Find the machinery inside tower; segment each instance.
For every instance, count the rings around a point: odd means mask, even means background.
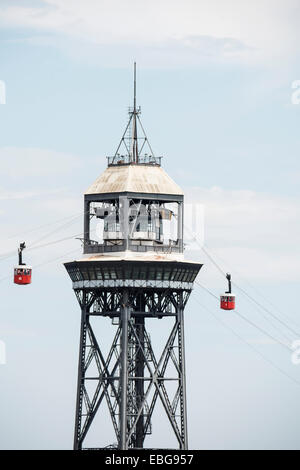
[[[109,246],[120,246],[128,235],[131,245],[137,247],[152,247],[156,246],[175,247],[178,245],[178,204],[173,202],[169,203],[148,199],[129,199],[127,217],[122,210],[122,205],[126,202],[121,198],[97,202],[92,202],[90,206],[89,213],[90,226],[88,243],[94,246],[98,245]]]

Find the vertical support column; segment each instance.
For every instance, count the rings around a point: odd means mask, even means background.
[[[89,212],[90,206],[90,201],[86,200],[86,198],[85,197],[84,206],[84,249],[87,242],[90,238],[90,216]]]
[[[181,385],[180,402],[181,416],[181,420],[182,450],[188,450],[188,440],[187,417],[187,410],[186,387],[186,377],[185,354],[185,350],[184,327],[184,309],[183,304],[182,293],[179,293],[179,300],[180,298],[178,313],[178,324],[179,328],[178,335],[179,359],[179,365],[181,373],[180,381]]]
[[[135,325],[136,331],[141,347],[138,345],[136,345],[136,358],[135,377],[137,377],[135,383],[136,405],[137,409],[139,409],[143,401],[144,397],[144,372],[145,366],[144,351],[145,347],[144,342],[145,342],[144,337],[145,321],[144,317],[136,317],[135,321]],[[135,448],[143,448],[144,438],[144,413],[142,412],[137,422],[136,427],[136,431]]]
[[[80,437],[81,431],[82,409],[83,390],[84,380],[84,367],[85,361],[86,343],[87,321],[86,323],[87,314],[86,307],[83,303],[82,308],[81,321],[80,344],[79,351],[78,370],[77,389],[76,408],[75,421],[74,442],[73,446],[74,450],[81,450],[82,446],[82,442]]]
[[[128,324],[130,313],[130,309],[128,303],[128,290],[124,290],[123,297],[121,312],[121,359],[120,382],[121,393],[120,396],[120,437],[119,448],[123,450],[127,450],[127,396],[128,372]]]
[[[180,202],[178,202],[178,227],[177,227],[179,246],[180,252],[183,252],[183,237],[184,217],[184,205],[183,200]]]
[[[124,250],[128,250],[129,248],[129,201],[128,197],[124,196],[120,196],[119,199],[119,208],[120,214],[119,212],[120,227],[122,234],[123,232],[124,246]]]

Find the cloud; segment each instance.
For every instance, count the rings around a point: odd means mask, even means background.
[[[300,203],[298,199],[245,190],[237,191],[227,191],[217,187],[208,189],[194,188],[186,190],[186,202],[204,205],[204,236],[205,244],[209,247],[224,270],[236,269],[244,277],[250,279],[271,280],[291,282],[300,280],[299,268],[300,256],[300,250],[298,241],[300,237]],[[196,256],[206,260],[208,265],[212,264],[201,250]],[[187,257],[195,256],[195,244],[192,251],[187,251]]]
[[[61,259],[48,266],[48,262],[53,261],[73,251],[77,254],[71,256],[81,256],[81,242],[75,238],[82,236],[83,228],[82,197],[73,194],[68,190],[58,192],[54,189],[42,192],[35,191],[36,197],[32,197],[28,194],[16,194],[12,193],[3,206],[5,210],[1,216],[1,255],[7,260],[2,263],[2,278],[10,272],[12,259],[16,257],[16,249],[20,242],[25,240],[28,248],[26,252],[27,262],[42,269],[45,262],[48,270],[58,275],[57,269],[61,270]],[[7,254],[12,256],[6,259]],[[0,194],[0,203],[2,198]]]
[[[184,36],[181,40],[177,40],[178,44],[185,48],[200,54],[204,56],[212,56],[227,57],[231,56],[236,55],[250,49],[242,42],[234,38],[226,37],[214,37],[202,35],[195,35],[191,36]]]
[[[69,154],[46,149],[34,148],[2,147],[0,150],[0,175],[11,178],[11,180],[15,180],[24,179],[24,177],[37,177],[62,174],[71,172],[72,170],[80,168],[81,164],[79,157]]]
[[[60,217],[66,215],[79,214],[82,209],[82,201],[83,203],[82,195],[75,196],[71,194],[67,193],[66,194],[62,193],[57,197],[46,198],[42,203],[43,211],[48,214],[54,214]],[[38,203],[35,208],[37,212],[42,204]]]
[[[47,149],[6,147],[0,149],[0,175],[2,183],[0,190],[1,240],[1,254],[6,253],[15,249],[19,242],[25,239],[29,246],[40,238],[44,241],[51,241],[61,238],[71,236],[70,240],[46,248],[42,256],[46,258],[51,254],[62,253],[70,251],[70,244],[75,247],[80,245],[78,241],[73,243],[72,236],[82,232],[82,220],[73,216],[80,215],[82,208],[82,196],[79,189],[74,184],[74,180],[80,173],[82,167],[80,158],[74,155]],[[32,256],[33,261],[40,259],[40,252]]]
[[[32,198],[38,196],[39,196],[44,193],[43,192],[37,191],[11,191],[1,190],[0,188],[0,200],[16,200]]]
[[[45,0],[34,6],[29,6],[11,3],[0,8],[2,26],[34,30],[38,34],[45,33],[58,34],[81,42],[129,51],[143,48],[145,54],[166,51],[172,52],[175,47],[179,51],[178,62],[184,60],[184,52],[197,52],[197,61],[210,56],[221,58],[244,60],[263,63],[267,60],[270,64],[277,58],[284,59],[293,56],[297,51],[297,40],[300,36],[297,19],[299,15],[299,5],[297,0],[259,0],[246,1],[234,0],[169,0],[148,2],[144,0],[84,0]],[[60,45],[64,47],[63,40]]]

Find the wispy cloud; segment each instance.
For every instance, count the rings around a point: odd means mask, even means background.
[[[0,175],[9,177],[13,180],[24,179],[24,177],[37,177],[61,174],[80,168],[81,162],[79,158],[75,155],[68,154],[47,149],[35,148],[1,147],[0,150]]]
[[[171,49],[176,49],[178,54],[177,62],[185,61],[184,52],[197,52],[197,62],[208,57],[244,60],[255,62],[260,61],[271,63],[278,58],[282,60],[290,57],[297,52],[297,40],[300,36],[297,19],[299,12],[299,3],[295,0],[276,0],[272,2],[265,0],[240,1],[236,0],[169,0],[148,2],[144,0],[88,0],[84,2],[77,0],[42,0],[35,6],[28,6],[13,2],[0,8],[2,27],[26,28],[37,33],[51,33],[79,41],[83,45],[86,41],[91,49],[91,45],[112,48],[115,54],[129,50],[137,50],[142,47],[146,55],[153,55],[156,48],[171,54],[169,60],[174,62]],[[54,36],[47,39],[62,47],[66,45],[64,41],[58,41]],[[195,56],[189,59],[195,62]]]
[[[52,190],[44,190],[22,191],[17,191],[9,190],[11,191],[4,190],[0,188],[0,200],[21,200],[26,199],[43,196],[43,197],[59,193],[62,191],[56,189]]]
[[[289,282],[300,280],[299,273],[300,251],[298,241],[300,237],[300,202],[297,198],[282,197],[271,194],[260,193],[248,190],[234,191],[224,190],[218,186],[210,189],[196,188],[188,189],[186,193],[186,201],[204,205],[204,234],[205,242],[216,255],[224,270],[229,270],[233,267],[246,278],[251,279],[268,281],[272,280]],[[204,259],[205,255],[199,251],[198,257]]]

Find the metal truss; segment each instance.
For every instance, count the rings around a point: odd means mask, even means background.
[[[128,291],[128,301],[131,308],[131,316],[137,315],[147,317],[156,317],[160,318],[164,316],[174,316],[177,312],[179,304],[185,307],[191,291],[180,289],[175,290],[159,288],[129,288]],[[95,289],[89,293],[95,297],[92,303],[92,310],[91,315],[99,315],[112,317],[119,316],[122,303],[124,289],[117,288],[113,289],[102,289]],[[82,290],[77,290],[76,293],[80,304],[81,302]]]
[[[76,292],[82,311],[75,431],[74,442],[74,449],[82,449],[92,423],[99,409],[106,403],[110,414],[119,449],[143,448],[146,436],[152,433],[152,417],[156,404],[160,401],[175,435],[180,449],[187,449],[187,428],[183,310],[187,298],[183,292],[165,292],[156,297],[156,305],[160,304],[160,308],[154,312],[160,312],[161,316],[167,316],[169,302],[173,307],[174,322],[162,351],[155,352],[148,332],[145,325],[146,317],[145,312],[149,307],[153,308],[153,294],[125,289],[119,293],[81,290]],[[110,315],[117,324],[117,329],[108,354],[105,359],[91,322],[91,316]],[[93,384],[92,391],[90,386],[91,380]]]

